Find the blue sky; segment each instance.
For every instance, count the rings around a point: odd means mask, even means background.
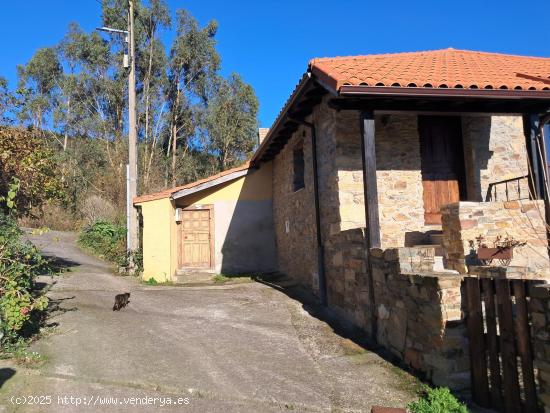
[[[167,0],[171,9],[187,7],[202,24],[213,18],[219,22],[219,49],[225,74],[235,71],[241,74],[245,80],[253,85],[260,100],[260,122],[262,126],[270,126],[312,57],[440,49],[448,47],[550,57],[550,32],[548,23],[550,8],[550,1],[485,0],[381,1],[364,0],[316,1],[275,1]],[[77,21],[85,30],[91,30],[100,24],[100,0],[12,0],[3,2],[2,7],[0,75],[8,78],[12,87],[16,84],[16,65],[27,62],[37,48],[55,44],[61,39],[71,21]]]

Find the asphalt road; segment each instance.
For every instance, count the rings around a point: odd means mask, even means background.
[[[370,411],[371,405],[401,407],[414,398],[415,379],[385,361],[377,355],[336,334],[328,324],[312,316],[300,302],[269,286],[258,283],[203,287],[146,286],[133,278],[114,275],[109,265],[82,252],[76,247],[74,234],[53,232],[30,238],[48,254],[64,262],[71,270],[64,275],[43,281],[54,284],[49,293],[53,308],[48,321],[58,326],[32,345],[30,350],[42,354],[43,363],[21,365],[0,359],[0,412],[157,412],[188,412]],[[120,312],[112,312],[114,294],[131,292],[130,304]]]

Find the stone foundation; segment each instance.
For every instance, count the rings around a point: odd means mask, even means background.
[[[442,217],[444,246],[446,250],[448,268],[454,269],[462,273],[467,273],[470,265],[479,265],[476,255],[476,251],[470,247],[470,241],[481,235],[485,238],[484,242],[491,248],[497,236],[510,236],[517,240],[527,242],[526,246],[514,249],[514,256],[510,264],[511,266],[524,267],[526,271],[532,274],[532,278],[545,278],[549,277],[550,264],[547,251],[546,230],[545,222],[541,215],[544,211],[543,201],[512,201],[508,202],[463,202],[447,205],[442,208]]]

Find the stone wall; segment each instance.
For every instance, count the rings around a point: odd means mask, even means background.
[[[514,256],[510,266],[526,267],[535,277],[548,278],[550,268],[547,249],[546,232],[545,222],[541,215],[544,211],[543,201],[511,201],[509,202],[463,202],[451,204],[442,208],[442,217],[444,246],[447,253],[447,267],[466,274],[469,265],[478,265],[474,250],[470,249],[469,241],[481,235],[485,238],[485,242],[490,248],[497,236],[510,236],[518,240],[527,242],[526,246],[514,249]]]
[[[416,115],[386,115],[377,117],[375,126],[376,136],[377,179],[381,238],[381,248],[409,246],[423,243],[423,233],[433,228],[424,226],[424,216],[423,193],[421,169],[420,142]]]
[[[371,316],[369,308],[368,277],[367,262],[365,258],[367,248],[364,228],[344,231],[332,236],[325,246],[325,264],[327,279],[327,292],[329,306],[344,318],[369,332],[371,324]]]
[[[468,389],[470,383],[468,347],[461,308],[462,304],[461,287],[462,277],[430,272],[424,261],[426,254],[420,249],[408,248],[373,250],[371,254],[378,325],[377,342],[414,369],[422,373],[436,385],[449,387],[454,390]],[[420,273],[413,271],[423,268],[429,271]]]
[[[321,229],[328,300],[329,306],[357,325],[366,328],[370,325],[370,316],[363,313],[368,306],[368,291],[366,285],[367,263],[365,237],[365,216],[361,148],[360,114],[356,111],[337,111],[327,106],[327,96],[306,120],[316,126]],[[424,225],[420,148],[416,115],[401,115],[377,115],[375,119],[378,193],[382,248],[401,247],[425,243],[426,232],[441,227]],[[273,165],[274,221],[280,270],[318,294],[318,273],[313,180],[311,134],[309,128],[300,127],[275,159]],[[517,155],[506,151],[516,151],[522,138],[522,129],[516,120],[500,117],[496,120],[486,116],[484,121],[473,117],[463,121],[468,138],[470,154],[480,150],[482,143],[488,144],[489,157],[499,157],[479,176],[480,188],[489,180],[498,180],[506,162],[518,163]],[[303,140],[305,160],[305,188],[295,193],[292,188],[292,151],[299,140]],[[473,165],[484,166],[481,158],[468,157]],[[511,146],[505,143],[506,139],[515,140]]]
[[[539,387],[538,392],[538,397],[540,402],[544,407],[545,413],[550,413],[550,284],[543,284],[531,288],[530,294],[529,309],[531,313],[532,331],[531,330],[534,356],[534,366],[537,370]]]
[[[277,246],[278,263],[280,271],[295,279],[307,288],[311,289],[315,294],[318,290],[318,278],[315,217],[311,141],[307,128],[299,128],[273,162],[273,215]],[[305,187],[297,191],[293,190],[293,150],[299,142],[303,142],[304,158],[304,173]]]
[[[320,209],[328,305],[343,317],[358,326],[368,329],[369,323],[367,307],[368,303],[366,281],[366,267],[365,218],[359,113],[352,111],[336,111],[331,109],[324,103],[316,108],[311,120],[316,124],[317,137]]]
[[[527,175],[528,171],[522,116],[463,116],[462,120],[463,138],[466,170],[468,201],[485,201],[489,184],[494,182],[516,177]],[[505,200],[505,186],[500,184],[497,188],[497,199]],[[525,179],[521,184],[521,193],[527,195],[529,190]],[[515,188],[511,183],[510,188],[510,199],[517,199]]]

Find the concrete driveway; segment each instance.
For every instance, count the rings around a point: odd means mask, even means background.
[[[79,411],[122,412],[187,411],[192,412],[369,411],[372,404],[401,407],[414,398],[415,379],[385,361],[377,355],[336,334],[328,324],[310,315],[301,303],[273,288],[259,283],[203,287],[144,286],[134,278],[115,276],[108,265],[82,252],[76,247],[74,234],[52,232],[30,238],[47,253],[59,257],[72,271],[54,279],[55,284],[48,294],[54,306],[49,322],[59,323],[54,331],[39,340],[30,348],[44,356],[45,361],[37,365],[18,365],[0,360],[0,385],[0,412],[68,412]],[[121,312],[112,312],[114,295],[126,291],[131,292],[131,303]],[[36,396],[32,404],[24,403],[23,396]]]

